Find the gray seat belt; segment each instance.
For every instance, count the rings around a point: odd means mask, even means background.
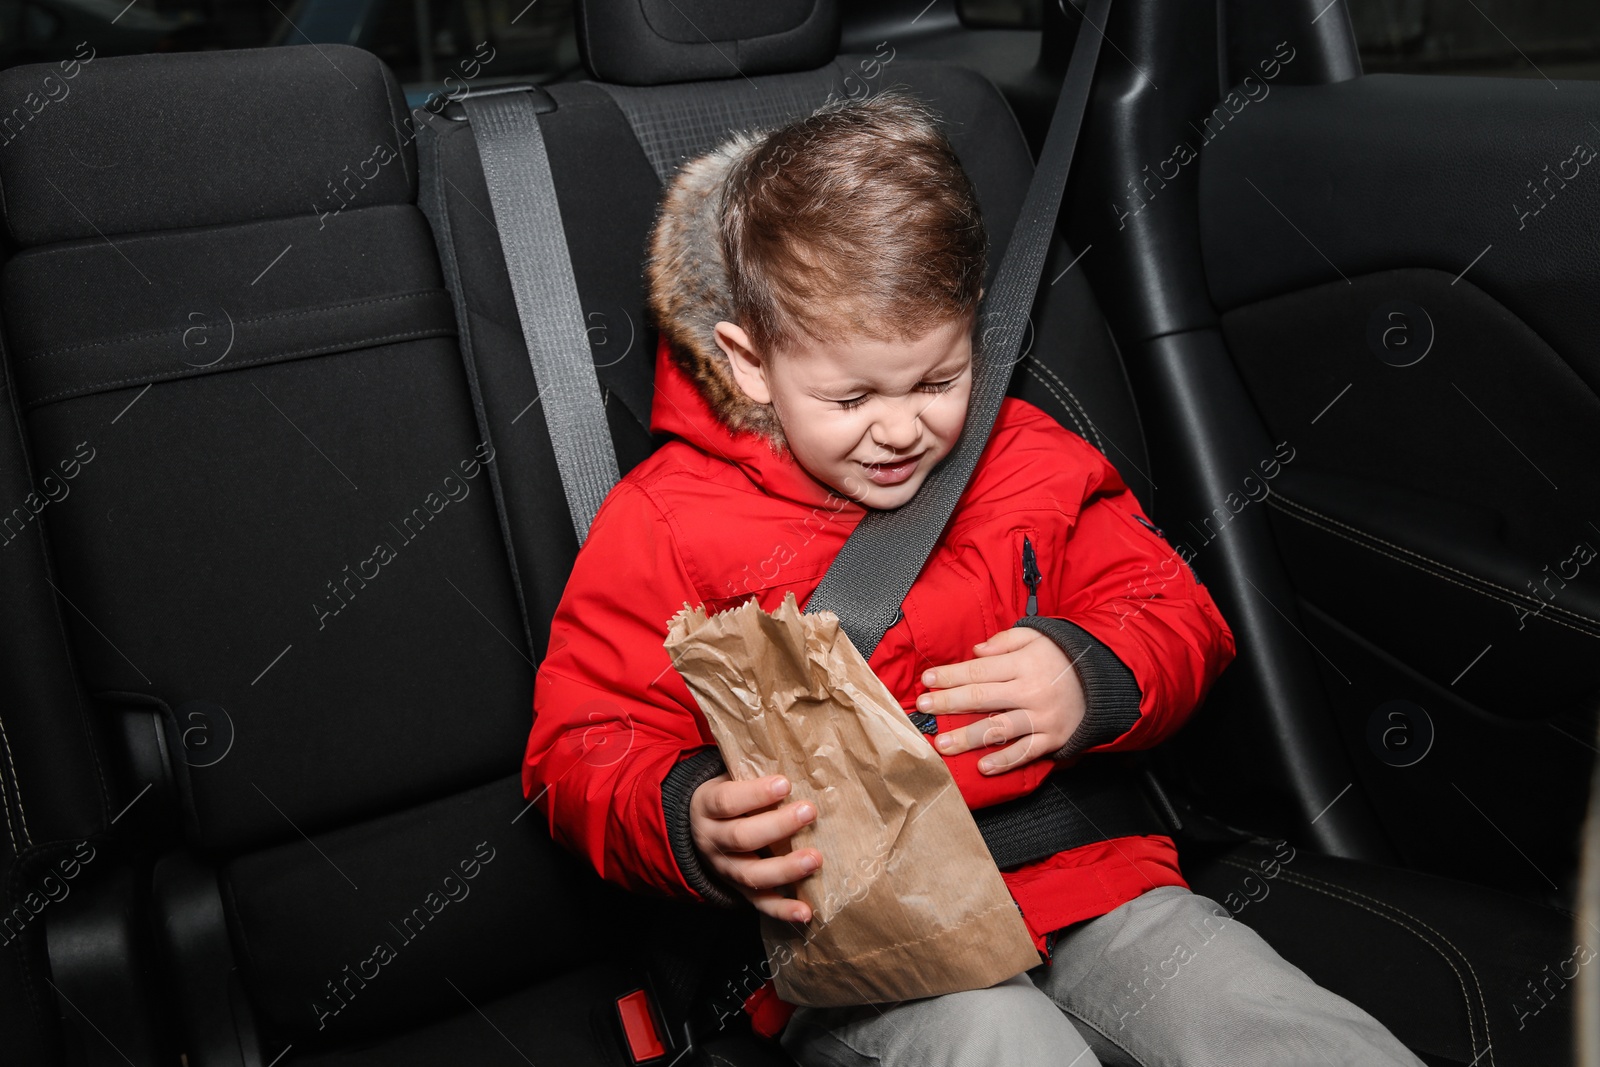
[[[585,540],[594,515],[620,476],[595,369],[548,159],[533,100],[527,91],[473,94],[462,99],[479,152],[506,265],[558,469],[579,543]]]
[[[903,601],[939,539],[987,443],[1018,356],[1038,290],[1088,99],[1111,0],[1093,0],[1078,33],[1055,111],[1037,167],[991,292],[985,295],[971,399],[965,427],[955,449],[932,472],[910,501],[893,511],[870,511],[854,530],[805,605],[806,611],[832,610],[863,658],[870,658],[886,631],[897,621]]]
[[[1091,0],[1079,30],[1039,162],[993,286],[984,301],[972,396],[961,439],[909,502],[892,511],[869,511],[850,536],[807,602],[806,611],[833,610],[862,657],[869,658],[888,629],[898,620],[902,603],[943,532],[989,438],[1027,330],[1028,316],[1036,299],[1089,96],[1111,0]],[[1168,819],[1129,770],[1098,759],[1074,766],[1065,779],[1058,776],[1021,798],[972,813],[998,868],[1010,869],[1083,845],[1116,837],[1168,833]],[[1148,780],[1156,797],[1160,787]]]

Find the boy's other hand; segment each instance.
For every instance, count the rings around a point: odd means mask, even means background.
[[[1012,627],[975,646],[975,659],[928,669],[922,680],[932,691],[917,697],[918,710],[942,714],[982,711],[994,712],[987,719],[937,735],[935,745],[940,754],[950,756],[974,749],[1014,743],[979,760],[978,769],[985,775],[999,774],[1060,750],[1082,720],[1087,707],[1082,683],[1065,652],[1043,632],[1026,627]]]
[[[693,841],[703,862],[765,914],[784,921],[809,922],[812,910],[804,902],[783,896],[777,889],[795,883],[820,867],[823,858],[815,847],[788,852],[788,840],[795,831],[814,820],[816,813],[813,803],[781,804],[791,787],[785,778],[777,776],[734,782],[725,773],[707,781],[696,789],[690,800],[690,824]],[[761,856],[758,851],[780,845],[783,855]]]

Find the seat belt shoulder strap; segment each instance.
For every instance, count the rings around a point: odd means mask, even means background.
[[[863,658],[869,658],[896,618],[907,593],[928,559],[966,487],[990,435],[1026,332],[1029,312],[1035,302],[1092,84],[1111,0],[1092,0],[1078,34],[1040,159],[993,286],[983,305],[979,347],[967,420],[955,449],[934,469],[912,499],[894,511],[869,511],[852,533],[807,602],[806,611],[832,610]]]
[[[571,517],[580,544],[586,537],[593,517],[620,476],[597,378],[533,92],[525,90],[469,95],[462,100],[478,149],[523,334]]]

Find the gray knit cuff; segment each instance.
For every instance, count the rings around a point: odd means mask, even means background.
[[[672,851],[685,882],[708,902],[725,907],[737,907],[742,901],[729,891],[704,868],[694,844],[690,822],[690,801],[698,786],[726,772],[726,767],[716,747],[707,747],[680,761],[668,772],[661,785],[663,811]]]
[[[1057,759],[1070,758],[1087,749],[1119,737],[1138,722],[1140,715],[1141,690],[1133,673],[1106,645],[1077,625],[1059,617],[1027,616],[1017,620],[1017,625],[1036,629],[1052,639],[1068,657],[1081,679],[1086,697],[1085,716],[1068,740],[1053,756]]]

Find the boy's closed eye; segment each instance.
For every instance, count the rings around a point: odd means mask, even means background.
[[[775,353],[758,349],[747,332],[735,323],[720,320],[712,331],[739,388],[748,400],[768,406],[782,427],[785,444],[798,465],[820,483],[868,508],[894,509],[912,498],[931,470],[954,449],[964,426],[970,394],[972,362],[972,317],[958,314],[909,339],[884,339],[851,333],[825,341],[803,336]]]
[[[961,379],[958,375],[941,381],[921,382],[915,387],[917,391],[938,394],[949,390]],[[832,399],[832,402],[837,404],[843,409],[847,410],[859,406],[873,395],[867,392],[853,397]]]

